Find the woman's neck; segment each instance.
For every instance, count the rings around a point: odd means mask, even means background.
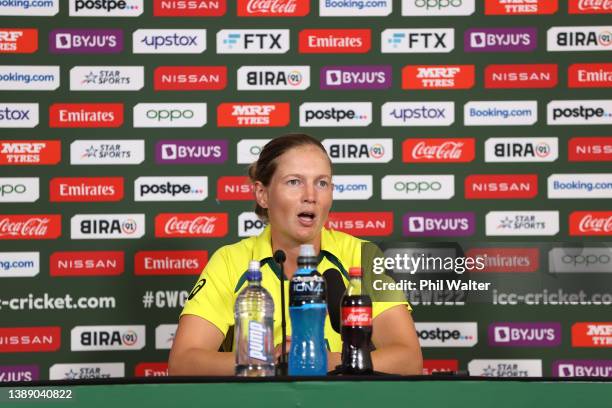
[[[284,264],[284,269],[286,277],[290,280],[297,268],[297,259],[299,255],[300,247],[301,243],[290,240],[284,239],[281,236],[275,235],[274,230],[271,230],[272,251],[273,253],[278,250],[283,250],[286,256],[286,260]],[[311,243],[314,247],[316,255],[320,250],[320,236],[315,241]]]

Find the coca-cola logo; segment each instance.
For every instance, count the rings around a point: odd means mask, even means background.
[[[342,322],[343,326],[372,326],[372,311],[371,307],[342,307]]]
[[[55,239],[61,235],[61,215],[0,215],[0,239]]]
[[[578,10],[583,11],[598,11],[596,12],[605,11],[612,11],[612,0],[578,0],[577,5]]]
[[[267,17],[271,17],[304,16],[309,13],[309,2],[299,2],[296,0],[238,0],[237,9],[237,15],[244,17],[252,17],[256,16]]]
[[[584,235],[607,236],[612,235],[612,211],[575,211],[570,214],[570,235]]]
[[[473,160],[475,155],[475,142],[473,138],[451,139],[411,139],[404,140],[403,147],[403,162],[469,162]]]
[[[155,234],[156,237],[174,238],[191,237],[221,237],[227,235],[228,225],[228,218],[226,213],[191,213],[187,214],[161,214],[156,217]]]

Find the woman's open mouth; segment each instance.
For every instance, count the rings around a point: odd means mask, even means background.
[[[309,212],[305,211],[304,212],[300,212],[298,215],[298,219],[301,225],[304,226],[308,227],[314,225],[315,215],[313,212]]]

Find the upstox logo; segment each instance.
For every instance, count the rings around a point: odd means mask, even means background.
[[[69,0],[69,15],[72,17],[137,17],[143,13],[143,0]]]
[[[381,109],[381,116],[382,126],[450,126],[455,121],[454,108],[454,102],[386,102]]]
[[[0,103],[0,128],[33,128],[37,126],[39,122],[39,103]]]
[[[133,32],[133,46],[132,50],[134,54],[200,54],[206,50],[206,29],[139,29]]]
[[[113,325],[111,326],[76,326],[71,331],[71,351],[107,351],[111,350],[115,351],[124,350],[140,350],[144,348],[145,344],[145,325]]]

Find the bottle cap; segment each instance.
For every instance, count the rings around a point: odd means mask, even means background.
[[[315,247],[311,244],[302,244],[301,246],[300,244],[300,249],[299,256],[302,257],[314,257],[316,256],[314,248]]]
[[[348,273],[350,278],[351,277],[361,277],[363,273],[363,271],[362,267],[350,267]]]
[[[252,260],[248,262],[250,263],[249,264],[248,269],[249,271],[258,270],[260,269],[260,262],[256,260]]]
[[[248,281],[261,281],[262,279],[262,275],[260,269],[260,262],[256,260],[250,260],[249,263],[247,274],[246,276]]]

